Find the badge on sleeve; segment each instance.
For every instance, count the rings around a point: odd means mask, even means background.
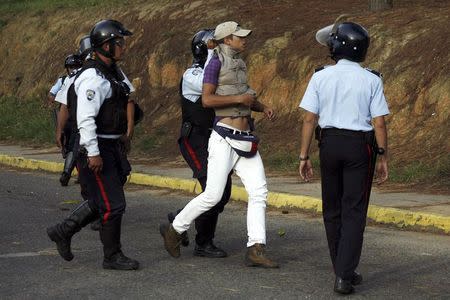
[[[89,101],[93,100],[95,96],[95,91],[91,90],[87,90],[86,92],[86,96]]]

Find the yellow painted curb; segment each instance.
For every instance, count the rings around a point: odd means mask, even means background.
[[[450,217],[439,215],[420,212],[416,212],[386,207],[382,207],[374,205],[369,205],[368,214],[368,218],[378,223],[394,225],[403,228],[413,228],[438,231],[450,234]],[[145,185],[184,191],[192,193],[201,193],[201,188],[197,181],[193,179],[184,179],[137,173],[132,173],[128,181],[133,184]],[[278,208],[289,207],[297,208],[319,213],[322,211],[322,203],[321,199],[301,195],[273,192],[268,192],[268,205]],[[59,173],[63,167],[62,163],[43,161],[0,154],[0,164],[26,169],[41,170]],[[247,193],[243,187],[233,185],[231,197],[234,200],[247,202]]]
[[[20,157],[11,156],[0,154],[0,163],[6,165],[19,168],[25,169],[38,170],[42,170],[51,172],[58,173],[62,172],[64,165],[63,163],[52,162],[46,161],[37,160]],[[76,171],[74,170],[73,174],[76,174]]]

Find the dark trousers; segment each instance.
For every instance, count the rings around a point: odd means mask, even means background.
[[[95,174],[89,169],[86,156],[80,157],[80,174],[84,184],[86,184],[89,203],[92,210],[98,211],[104,224],[112,219],[122,216],[125,211],[126,204],[123,186],[126,181],[126,177],[129,173],[131,169],[125,155],[121,152],[118,140],[98,138],[98,143],[101,157],[103,161],[103,167],[100,174]]]
[[[207,148],[208,146],[209,134],[197,133],[194,129],[188,137],[181,137],[178,141],[181,153],[184,158],[192,170],[193,170],[194,176],[200,182],[203,191],[205,190],[207,178],[207,163],[208,153]],[[231,195],[231,190],[232,182],[230,173],[221,199],[217,204],[208,211],[199,216],[195,221],[195,227],[197,232],[196,239],[196,244],[201,245],[210,242],[214,239],[215,232],[219,214],[224,211],[224,207],[228,202]]]
[[[74,168],[76,168],[78,173],[78,179],[81,191],[81,195],[84,200],[88,200],[87,180],[84,179],[81,175],[81,170],[82,164],[80,164],[78,160],[80,147],[79,142],[79,133],[72,128],[71,127],[70,133],[65,133],[65,138],[69,137],[67,144],[65,146],[67,150],[66,154],[72,152],[72,155],[66,157],[64,172],[71,174]],[[66,170],[66,166],[69,168]],[[64,131],[66,132],[66,127]]]
[[[83,199],[83,200],[87,200],[89,199],[88,188],[88,180],[82,176],[82,167],[84,164],[79,162],[77,158],[76,165],[76,166],[78,173],[78,180],[80,187],[80,192]]]
[[[71,152],[74,147],[75,138],[76,132],[74,132],[72,125],[73,124],[68,122],[63,129],[64,141],[64,147],[63,152],[66,153]]]
[[[322,134],[322,139],[320,145],[320,157],[323,210],[323,216],[330,254],[336,275],[344,279],[351,279],[352,275],[359,263],[361,252],[371,185],[372,184],[374,159],[372,148],[363,136],[358,136],[327,134]]]

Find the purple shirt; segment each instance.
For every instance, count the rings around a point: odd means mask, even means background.
[[[218,80],[221,67],[221,63],[217,55],[214,55],[210,60],[204,71],[204,74],[203,83],[207,83],[212,84],[217,86],[218,84]]]

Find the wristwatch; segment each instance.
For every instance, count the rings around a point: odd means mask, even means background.
[[[299,155],[299,160],[301,161],[305,161],[309,160],[309,156],[308,155],[305,157],[301,157],[303,156]]]
[[[377,150],[377,154],[380,155],[384,155],[385,153],[385,149],[381,147],[378,147]]]

